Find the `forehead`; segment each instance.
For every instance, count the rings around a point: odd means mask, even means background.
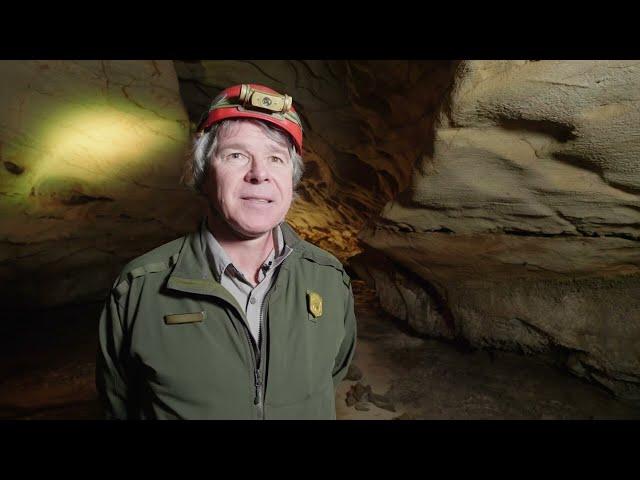
[[[288,151],[288,147],[287,142],[278,138],[277,134],[267,131],[265,127],[262,127],[252,122],[244,121],[238,121],[233,123],[223,125],[217,135],[219,148],[223,148],[229,145],[250,147],[255,148],[274,149]]]

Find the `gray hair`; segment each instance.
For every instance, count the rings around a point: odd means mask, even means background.
[[[219,136],[225,133],[235,125],[241,122],[249,122],[259,127],[267,137],[276,142],[286,144],[289,152],[293,167],[293,189],[295,189],[300,181],[304,171],[304,164],[301,155],[297,152],[292,140],[286,132],[266,122],[255,119],[226,119],[215,125],[208,131],[194,141],[192,154],[187,162],[183,178],[184,183],[197,192],[203,194],[203,186],[208,174],[209,167],[212,156],[216,152]]]

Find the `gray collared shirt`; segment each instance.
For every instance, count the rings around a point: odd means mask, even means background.
[[[272,231],[274,247],[263,264],[258,274],[258,282],[255,288],[233,264],[230,258],[209,229],[206,217],[201,226],[201,240],[212,273],[217,281],[232,294],[245,313],[249,329],[258,346],[260,342],[261,318],[264,299],[275,279],[277,268],[292,251],[286,244],[279,224]]]

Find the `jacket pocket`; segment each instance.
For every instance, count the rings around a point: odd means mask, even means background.
[[[273,403],[269,402],[265,405],[266,411],[266,418],[270,419],[291,420],[333,420],[336,418],[335,405],[335,391],[332,380],[323,386],[315,390],[310,394],[294,402],[287,402]]]

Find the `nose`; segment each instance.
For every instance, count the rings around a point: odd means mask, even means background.
[[[256,184],[265,182],[270,180],[270,176],[267,165],[267,160],[256,157],[253,157],[250,163],[250,167],[245,176],[245,181]]]

